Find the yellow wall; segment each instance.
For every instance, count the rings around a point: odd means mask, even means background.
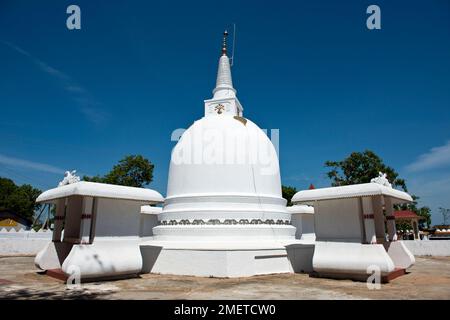
[[[9,218],[1,220],[0,221],[0,227],[14,227],[18,225],[17,221],[15,221]]]

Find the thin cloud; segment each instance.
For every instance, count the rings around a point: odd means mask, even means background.
[[[2,41],[3,43],[17,52],[25,56],[31,60],[36,66],[44,72],[61,80],[69,81],[70,77],[63,72],[54,68],[46,63],[30,54],[29,52],[23,49],[12,43],[6,41]]]
[[[75,85],[69,85],[65,87],[66,90],[74,93],[85,93],[86,91],[85,89],[79,86]]]
[[[406,169],[413,172],[417,172],[448,166],[450,165],[450,140],[445,145],[437,147],[433,147],[429,152],[421,155],[417,159],[417,160],[407,166]]]
[[[432,224],[437,224],[442,222],[442,217],[438,207],[450,208],[450,199],[448,196],[450,193],[450,176],[448,173],[443,175],[435,173],[431,175],[428,171],[427,173],[417,174],[413,174],[410,179],[407,177],[409,191],[414,194],[420,196],[419,202],[420,206],[429,206],[432,210]]]
[[[443,196],[443,199],[446,199],[446,202],[448,202],[448,194],[450,194],[450,175],[445,175],[439,178],[434,177],[430,177],[427,173],[426,175],[408,180],[411,184],[411,188],[418,192],[416,192],[420,197],[420,199],[424,199],[428,197],[434,197]]]
[[[105,123],[110,118],[108,113],[93,106],[100,104],[92,98],[90,94],[86,89],[79,85],[67,74],[51,66],[45,62],[35,57],[27,51],[12,43],[5,41],[1,41],[1,42],[15,51],[31,60],[40,70],[64,83],[63,87],[73,98],[80,106],[80,112],[91,122],[96,125]],[[89,107],[85,106],[89,105]]]
[[[109,118],[109,114],[101,110],[89,107],[84,107],[80,110],[85,116],[88,119],[92,122],[97,125],[102,125],[106,122],[107,122]]]
[[[33,61],[34,59],[35,64],[39,66],[39,68],[50,75],[51,75],[59,79],[67,81],[70,81],[70,77],[64,73],[58,70],[39,60],[34,58]]]
[[[41,163],[18,158],[10,157],[0,154],[0,163],[6,165],[14,167],[19,167],[32,170],[51,173],[62,175],[66,171],[62,169],[48,164]]]

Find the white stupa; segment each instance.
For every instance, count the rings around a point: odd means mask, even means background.
[[[156,261],[151,262],[152,272],[199,275],[206,276],[244,276],[263,273],[290,272],[292,268],[287,258],[286,245],[295,242],[296,228],[290,224],[291,215],[286,208],[286,200],[282,198],[278,156],[272,143],[265,133],[254,123],[243,117],[243,109],[237,97],[232,81],[230,62],[227,53],[225,31],[222,52],[219,62],[216,86],[213,92],[213,98],[205,101],[205,115],[186,130],[173,150],[170,164],[167,194],[162,212],[159,216],[160,225],[153,229],[154,240],[147,242],[151,246],[158,245],[163,248]],[[183,261],[189,261],[190,266],[184,266]]]
[[[257,240],[290,239],[295,235],[295,228],[290,225],[290,214],[286,209],[286,200],[282,198],[279,165],[277,154],[273,145],[265,133],[254,123],[243,117],[243,109],[236,95],[236,91],[233,87],[229,60],[224,36],[224,44],[220,58],[216,85],[213,98],[205,101],[205,116],[196,122],[185,132],[172,152],[169,174],[167,196],[160,219],[161,225],[153,230],[157,239],[187,238],[205,242],[217,240],[238,241],[245,239]]]

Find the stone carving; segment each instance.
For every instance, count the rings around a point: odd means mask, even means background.
[[[58,187],[74,183],[76,183],[80,181],[80,177],[76,175],[76,170],[72,170],[74,171],[66,171],[64,175],[64,179],[63,180],[59,182]]]
[[[379,173],[378,177],[371,179],[371,183],[376,183],[387,187],[392,188],[392,186],[390,182],[389,182],[387,178],[387,174],[380,172]]]

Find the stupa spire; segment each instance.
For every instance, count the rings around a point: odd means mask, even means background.
[[[221,53],[219,60],[218,70],[217,75],[216,86],[213,92],[213,98],[205,101],[205,116],[216,115],[229,115],[242,117],[243,109],[236,95],[236,91],[233,87],[231,72],[230,60],[227,54],[227,39],[228,33],[226,30],[223,34],[223,39]]]
[[[226,29],[223,34],[223,38],[222,51],[222,55],[227,55],[227,44],[226,39],[227,41],[228,33]]]
[[[230,61],[227,52],[227,41],[228,32],[225,30],[223,34],[222,53],[219,62],[216,84],[214,91],[213,89],[214,98],[236,97],[236,91],[233,87],[232,81]]]

